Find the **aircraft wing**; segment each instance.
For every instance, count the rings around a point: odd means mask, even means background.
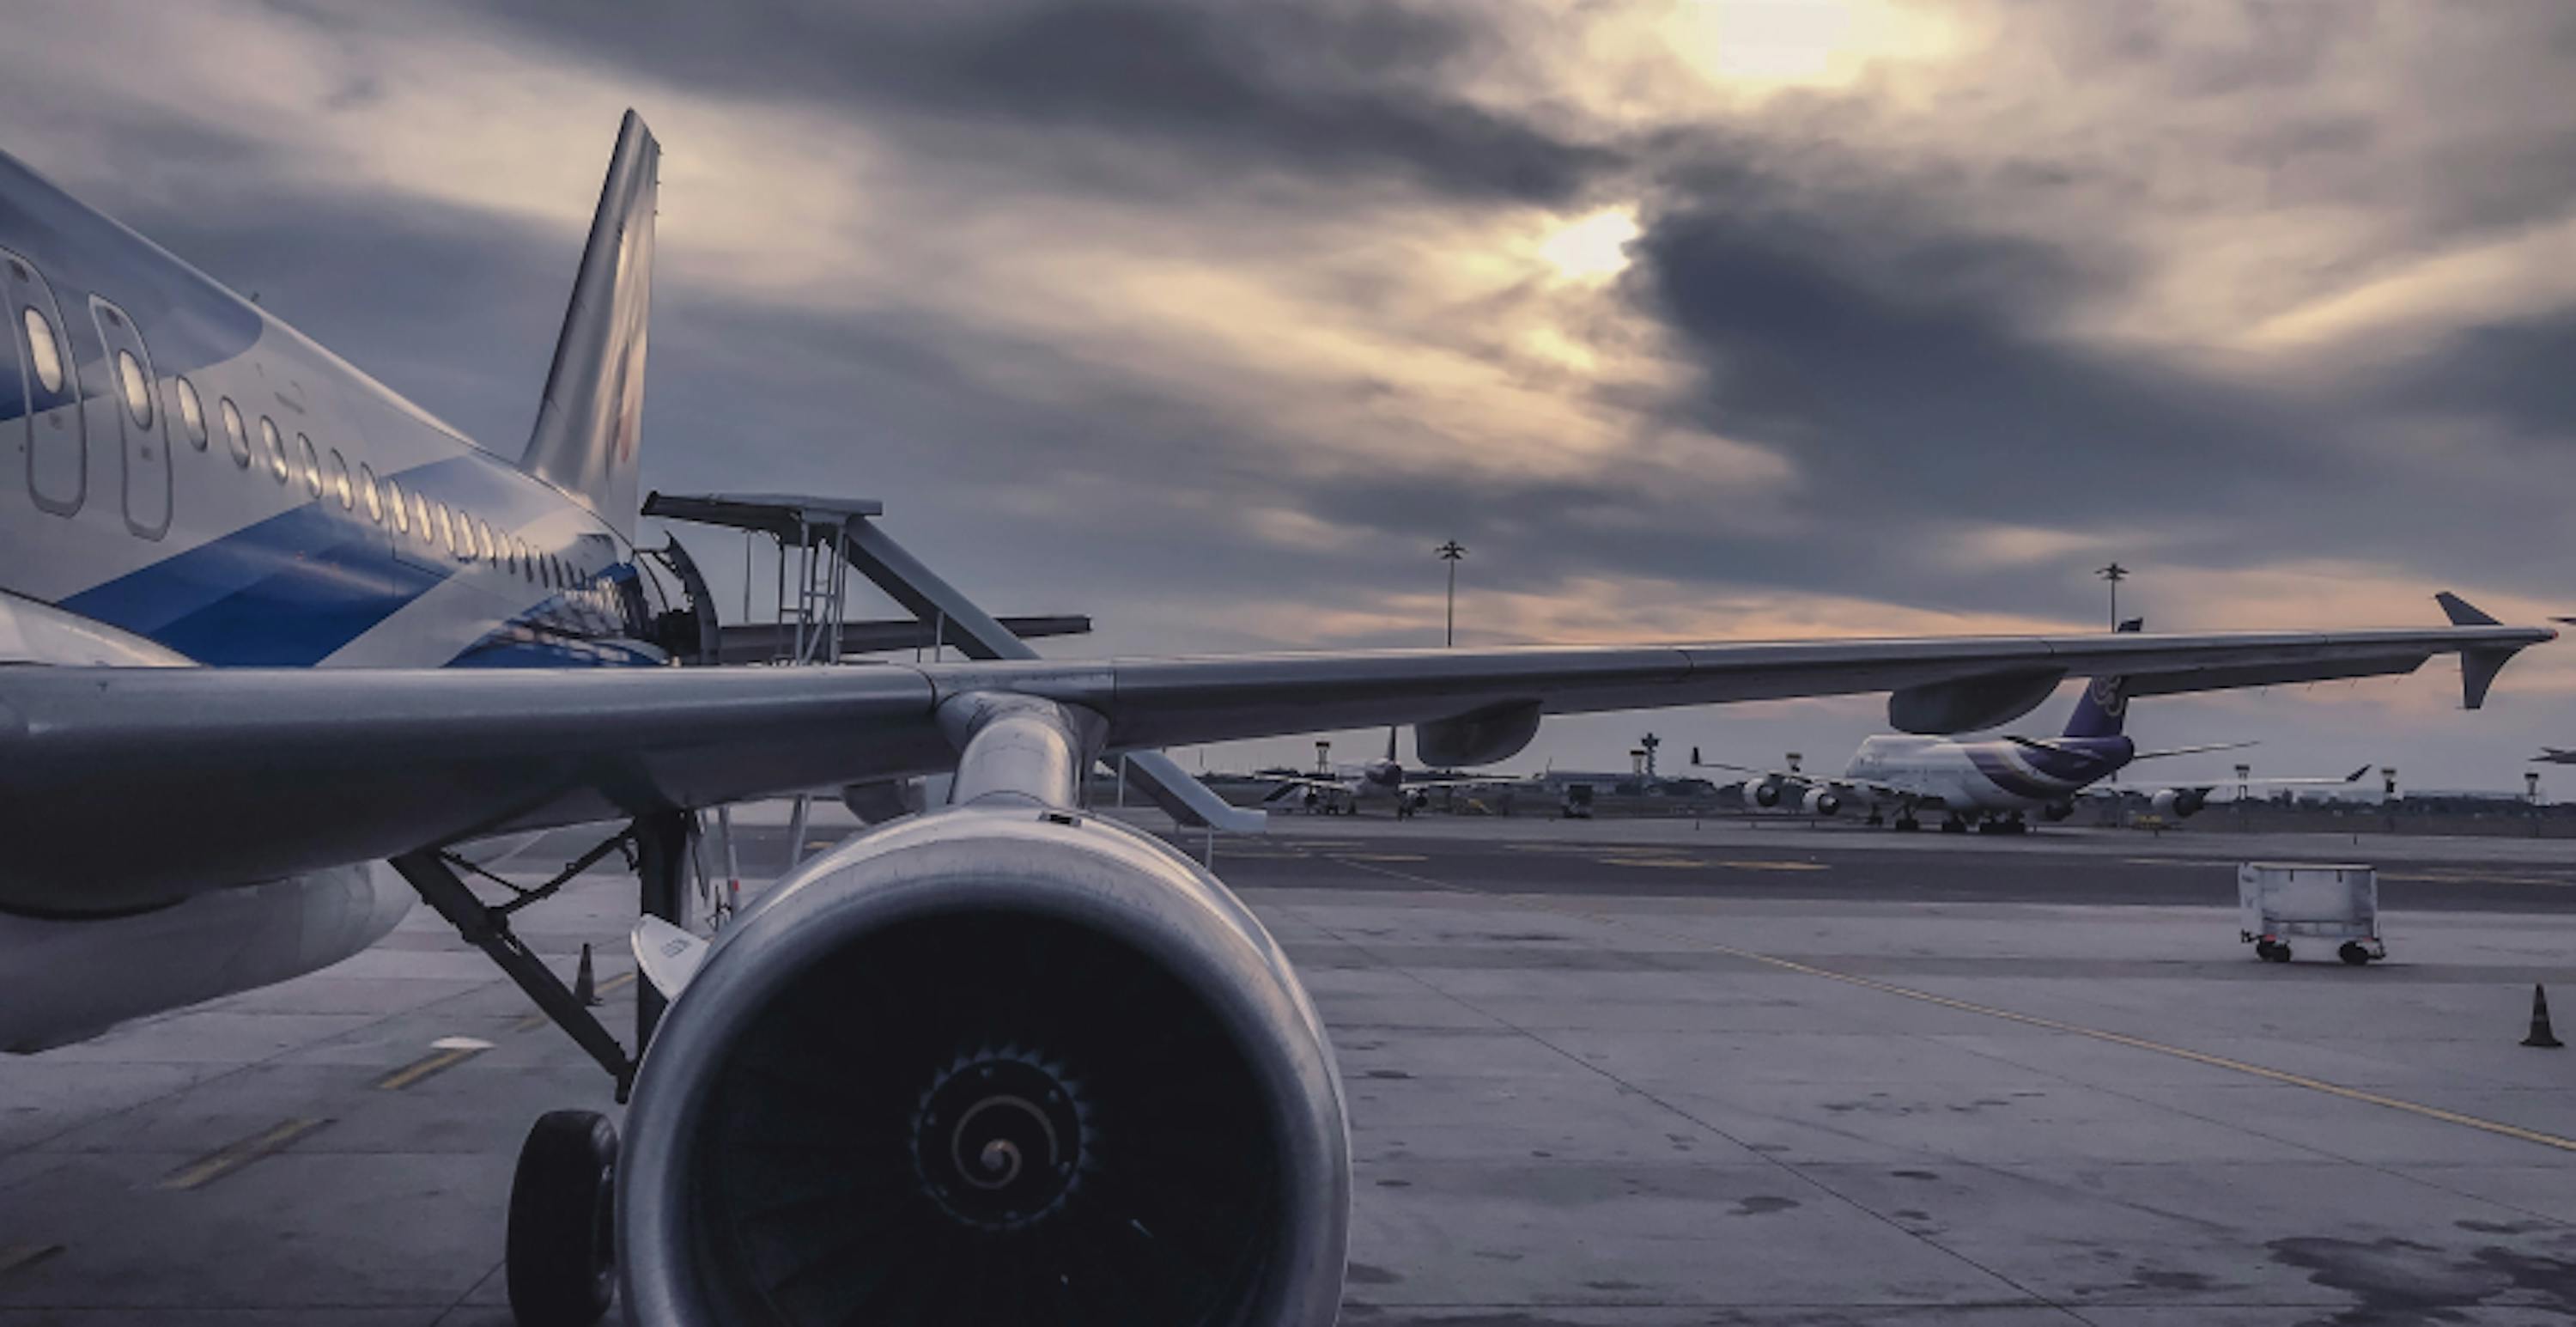
[[[2339,786],[2357,783],[2368,773],[2370,766],[2366,764],[2343,776],[2293,776],[2238,779],[2230,778],[2184,781],[2158,785],[2211,790],[2241,786],[2257,787],[2310,786]]]
[[[1779,783],[1824,788],[1845,792],[1859,792],[1882,798],[1920,798],[1911,792],[1895,785],[1848,775],[1832,775],[1790,770],[1763,769],[1720,762],[1698,761],[1693,768],[1719,769],[1748,774]]]
[[[950,771],[956,754],[936,715],[942,702],[970,694],[1021,693],[1097,713],[1108,752],[1409,722],[1458,731],[1533,730],[1538,716],[1887,690],[1900,725],[1999,723],[2038,704],[2064,676],[2155,678],[2166,691],[2407,672],[2440,653],[2500,659],[2555,634],[2547,630],[2484,625],[2416,630],[1840,640],[1662,646],[1356,652],[1082,661],[1005,660],[799,668],[333,670],[11,666],[0,676],[0,907],[63,912],[152,905],[191,892],[504,832],[704,806],[830,784]],[[150,808],[155,834],[132,834],[136,808]]]
[[[2232,742],[2203,744],[2136,752],[2131,757],[2131,762],[2189,754],[2197,754],[2250,748],[2261,744],[2256,741],[2238,741]]]
[[[1306,787],[1349,792],[1354,782],[1350,779],[1311,775],[1257,774],[1252,776],[1256,780],[1292,787]]]

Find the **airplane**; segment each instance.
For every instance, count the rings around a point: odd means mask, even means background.
[[[1920,811],[1943,812],[1942,832],[2027,833],[2029,813],[2057,822],[2073,814],[2075,801],[2136,762],[2249,747],[2253,742],[2219,743],[2140,751],[2123,731],[2128,705],[2127,678],[2096,677],[2079,697],[2058,738],[2006,737],[1970,740],[1903,734],[1874,735],[1863,741],[1840,776],[1811,776],[1796,769],[1768,770],[1703,760],[1694,747],[1692,765],[1750,774],[1740,787],[1746,806],[1768,809],[1791,803],[1808,815],[1831,817],[1853,802],[1867,801],[1872,826],[1888,819],[1882,806],[1893,804],[1892,826],[1899,831],[1918,830]],[[2367,764],[2344,776],[2215,780],[2166,786],[2150,795],[2150,807],[2159,815],[2182,820],[2202,810],[2216,787],[2331,785],[2357,782],[2369,769]],[[2143,629],[2143,619],[2127,619],[2115,631],[2134,634]]]
[[[2563,749],[2543,745],[2541,754],[2527,759],[2530,763],[2576,764],[2576,749]]]
[[[1256,777],[1281,785],[1264,800],[1268,803],[1294,798],[1311,814],[1356,814],[1362,802],[1391,799],[1399,818],[1410,818],[1429,805],[1428,792],[1432,789],[1499,785],[1518,781],[1511,775],[1431,777],[1409,774],[1398,758],[1398,731],[1390,727],[1385,757],[1357,765],[1310,773],[1282,770],[1256,771]]]
[[[1164,748],[1400,723],[1433,765],[1491,765],[1527,748],[1544,716],[1882,691],[1900,731],[1938,735],[2009,723],[2067,678],[2117,676],[2157,694],[2406,672],[2456,653],[2471,709],[2511,655],[2556,633],[2501,625],[2447,599],[2453,625],[2426,629],[1790,641],[1047,660],[893,543],[869,501],[813,506],[845,558],[960,641],[965,657],[788,668],[724,665],[711,601],[679,545],[637,546],[639,450],[660,146],[632,111],[622,124],[526,445],[486,448],[187,264],[0,155],[0,437],[0,979],[0,1048],[40,1053],[134,1018],[321,970],[385,937],[415,899],[429,903],[607,1072],[626,1114],[555,1110],[527,1132],[504,1229],[508,1301],[527,1327],[585,1327],[619,1299],[630,1322],[661,1325],[868,1320],[1333,1322],[1342,1299],[1352,1188],[1344,1093],[1317,1010],[1271,935],[1213,873],[1167,842],[1083,807],[1085,771],[1123,755],[1165,805],[1235,824]],[[884,818],[787,872],[710,940],[691,924],[685,870],[701,809],[837,785]],[[632,1044],[610,1030],[513,931],[514,916],[621,850],[635,864],[638,997]],[[598,825],[599,843],[544,884],[472,885],[474,845],[508,835]]]

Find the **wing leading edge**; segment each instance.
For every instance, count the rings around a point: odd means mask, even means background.
[[[703,806],[802,788],[947,771],[956,756],[936,717],[941,702],[976,693],[1022,693],[1090,710],[1106,719],[1107,750],[1129,750],[1516,711],[1562,714],[1805,696],[1977,686],[1994,677],[2121,675],[2166,692],[2410,672],[2437,653],[2509,653],[2554,637],[2547,628],[2460,627],[2356,632],[1896,639],[1630,647],[1328,653],[1065,662],[1026,660],[802,669],[508,670],[300,670],[48,667],[0,668],[0,829],[12,849],[0,866],[0,908],[73,913],[149,906],[198,890],[392,855],[479,835]],[[139,814],[157,827],[148,840],[130,832]]]

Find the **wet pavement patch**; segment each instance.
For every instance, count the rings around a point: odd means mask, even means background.
[[[2296,1237],[2268,1243],[2274,1262],[2306,1271],[2312,1284],[2351,1293],[2358,1303],[2330,1317],[2313,1320],[2345,1327],[2377,1327],[2404,1323],[2473,1321],[2469,1310],[2489,1306],[2547,1310],[2576,1316],[2576,1263],[2492,1245],[2476,1250],[2463,1262],[2450,1251],[2393,1236],[2366,1242],[2322,1237]]]

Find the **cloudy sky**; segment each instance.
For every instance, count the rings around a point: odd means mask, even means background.
[[[0,144],[512,455],[525,435],[619,113],[637,107],[665,145],[645,483],[666,489],[796,489],[882,496],[896,534],[999,612],[1091,612],[1090,653],[1439,643],[1442,539],[1463,541],[1462,643],[2099,628],[2108,616],[2097,565],[2136,567],[2122,602],[2162,629],[2406,624],[2437,620],[2429,595],[2450,586],[2514,621],[2576,608],[2576,163],[2576,8],[2553,4],[1899,3],[1895,0],[1587,0],[1583,3],[754,3],[28,0],[0,60]],[[2484,714],[2459,713],[2456,674],[2142,706],[2132,730],[2153,743],[2256,736],[2262,773],[2397,763],[2413,786],[2515,786],[2536,738],[2576,745],[2576,645],[2517,663]],[[1863,698],[1654,715],[1669,744],[1754,762],[1792,746],[1834,763],[1884,712]],[[1555,725],[1528,760],[1615,766],[1645,722],[1622,716]],[[740,545],[701,535],[692,546],[738,588]],[[1219,764],[1312,754],[1303,742],[1215,752]]]

